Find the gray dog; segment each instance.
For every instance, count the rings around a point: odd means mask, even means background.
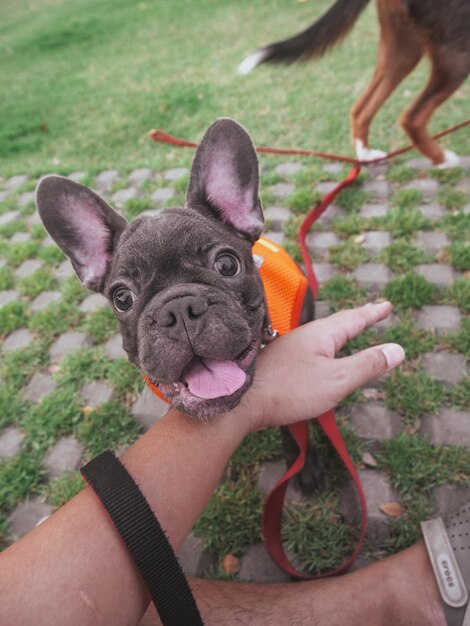
[[[269,320],[262,281],[252,255],[252,245],[261,234],[264,223],[258,192],[259,177],[257,156],[249,135],[240,125],[230,119],[220,119],[208,129],[194,158],[185,207],[165,209],[158,217],[141,216],[129,223],[93,191],[68,179],[50,175],[41,180],[37,190],[38,210],[46,228],[59,247],[70,259],[81,282],[90,289],[104,294],[110,301],[120,325],[124,348],[129,358],[172,403],[195,418],[205,419],[235,407],[252,382],[256,356],[262,345],[273,337]],[[289,463],[295,455],[295,446],[284,433],[284,446]],[[307,297],[303,322],[312,315],[312,299]]]

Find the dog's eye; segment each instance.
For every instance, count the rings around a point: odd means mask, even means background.
[[[225,277],[231,277],[235,276],[239,274],[241,269],[240,263],[236,257],[231,254],[227,253],[222,253],[216,258],[214,266],[218,273]]]
[[[128,289],[124,287],[120,287],[114,291],[113,296],[113,303],[115,307],[118,311],[123,312],[128,310],[132,307],[134,300],[134,294]]]

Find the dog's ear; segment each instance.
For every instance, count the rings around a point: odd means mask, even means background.
[[[128,222],[113,209],[99,196],[91,190],[69,179],[58,176],[47,176],[40,181],[36,194],[36,201],[39,213],[46,229],[62,251],[69,257],[75,270],[83,285],[94,291],[102,291],[114,249],[121,234]]]
[[[242,126],[230,119],[218,119],[206,132],[194,158],[186,201],[187,206],[218,218],[229,224],[251,241],[255,241],[261,234],[264,223],[261,205],[258,194],[259,176],[257,155],[249,135]]]

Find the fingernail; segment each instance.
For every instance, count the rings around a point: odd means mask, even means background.
[[[386,359],[387,363],[388,369],[392,369],[398,365],[404,360],[405,356],[405,352],[403,348],[398,344],[390,343],[388,344],[384,344],[381,349]]]

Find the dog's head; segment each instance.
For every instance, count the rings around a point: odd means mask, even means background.
[[[50,175],[40,182],[36,193],[39,213],[50,235],[69,258],[82,283],[90,289],[104,294],[110,301],[120,325],[124,347],[131,361],[179,408],[196,417],[205,417],[234,408],[252,382],[255,358],[268,323],[262,282],[252,257],[252,245],[263,229],[263,217],[258,194],[259,178],[257,156],[247,132],[232,120],[220,119],[208,129],[194,158],[185,207],[166,209],[156,217],[142,216],[129,223],[93,191],[66,178]]]

